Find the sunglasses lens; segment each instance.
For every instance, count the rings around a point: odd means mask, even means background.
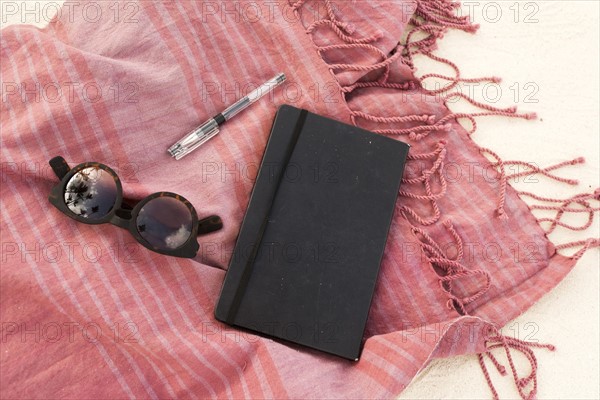
[[[138,214],[136,222],[137,229],[141,236],[155,248],[161,250],[173,250],[178,248],[184,244],[190,238],[192,227],[192,215],[190,210],[183,202],[172,197],[156,197],[148,202],[141,208]]]
[[[113,177],[108,171],[95,167],[89,167],[81,170],[74,175],[68,182],[66,186],[64,196],[65,202],[69,209],[76,215],[93,220],[100,219],[108,214],[113,208],[115,204],[117,196],[117,184]]]

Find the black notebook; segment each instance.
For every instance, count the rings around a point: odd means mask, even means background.
[[[353,360],[359,359],[364,330],[395,205],[409,145],[380,135],[284,104],[278,110],[225,279],[215,313],[218,320],[267,335],[307,346]]]

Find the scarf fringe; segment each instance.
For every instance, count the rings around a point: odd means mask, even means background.
[[[409,31],[403,51],[404,61],[415,70],[413,59],[414,54],[422,54],[434,60],[447,65],[455,71],[455,77],[450,77],[438,74],[425,74],[418,79],[421,84],[428,78],[445,79],[451,83],[444,88],[427,92],[436,95],[446,93],[442,99],[449,110],[449,100],[454,99],[463,100],[482,111],[474,113],[451,113],[431,125],[437,127],[451,120],[468,119],[472,128],[466,132],[471,136],[477,129],[476,118],[484,116],[502,116],[512,118],[520,118],[529,120],[538,118],[535,113],[518,113],[516,107],[500,108],[479,102],[460,92],[448,92],[460,82],[500,82],[500,78],[494,76],[468,79],[462,78],[459,68],[451,61],[431,54],[437,47],[437,41],[449,29],[458,29],[472,33],[476,31],[478,26],[469,22],[468,17],[455,15],[455,10],[461,5],[451,0],[437,0],[431,1],[417,0],[417,8],[410,22],[414,27]],[[600,200],[600,188],[593,193],[576,195],[568,199],[544,199],[529,193],[518,192],[521,196],[528,195],[538,200],[562,203],[558,206],[538,205],[530,206],[531,210],[556,210],[556,215],[552,218],[537,218],[538,223],[550,222],[550,227],[545,230],[548,235],[558,226],[575,231],[583,231],[591,226],[600,207],[590,205],[589,200]],[[527,162],[518,160],[504,161],[492,150],[480,147],[480,151],[491,156],[495,161],[492,165],[500,173],[499,196],[495,214],[499,218],[505,219],[509,218],[504,206],[508,180],[539,174],[556,181],[570,185],[578,185],[578,180],[561,177],[551,172],[567,166],[585,163],[585,158],[580,157],[543,168]],[[588,213],[588,221],[579,227],[565,223],[560,219],[567,213],[582,213]],[[574,254],[572,258],[579,259],[588,248],[596,247],[600,238],[592,238],[585,241],[574,242],[584,246],[581,250]],[[515,166],[526,167],[525,171],[512,174],[506,174],[506,168]],[[427,34],[425,38],[412,42],[412,37],[418,33]],[[574,246],[556,246],[557,250]],[[426,135],[421,134],[413,138],[418,140]],[[382,133],[392,133],[383,129]],[[434,130],[430,128],[427,133]]]
[[[438,280],[441,289],[448,295],[447,308],[454,309],[462,315],[469,315],[465,307],[478,299],[490,289],[491,285],[491,277],[488,272],[482,269],[469,269],[462,262],[464,255],[463,241],[450,220],[448,219],[442,222],[446,229],[453,239],[456,245],[457,253],[454,258],[450,257],[433,238],[422,229],[416,226],[412,225],[412,232],[419,242],[422,250],[432,267],[436,267],[442,272]],[[457,281],[463,280],[467,278],[472,279],[483,280],[483,286],[475,292],[467,295],[459,296],[456,294],[452,284]]]
[[[512,376],[518,391],[522,399],[534,399],[537,393],[537,359],[532,348],[543,348],[551,351],[555,351],[555,346],[548,344],[541,344],[534,342],[529,342],[503,335],[497,328],[490,326],[485,338],[484,342],[486,350],[482,353],[478,354],[479,363],[487,383],[495,400],[499,399],[498,393],[493,383],[483,357],[489,358],[500,374],[504,376],[507,375],[507,370],[498,360],[491,351],[495,349],[503,349],[507,359]],[[520,377],[514,364],[512,352],[517,351],[526,357],[530,364],[531,371],[526,377]]]
[[[429,217],[420,216],[415,210],[406,205],[402,205],[399,209],[400,214],[404,216],[407,220],[411,218],[421,225],[426,226],[431,225],[438,221],[441,215],[437,200],[446,194],[447,184],[443,173],[444,161],[446,154],[446,142],[442,140],[438,142],[437,148],[433,151],[429,153],[415,154],[409,153],[407,169],[410,169],[411,161],[427,161],[431,160],[432,166],[428,169],[422,172],[420,176],[413,178],[402,178],[403,188],[409,185],[409,188],[414,188],[414,185],[420,185],[424,188],[425,194],[416,194],[406,189],[399,191],[399,196],[409,198],[427,201],[429,202],[433,211],[433,215]],[[434,193],[432,189],[432,182],[436,178],[439,182],[440,188],[438,192]]]
[[[435,95],[447,93],[461,82],[501,82],[499,77],[487,77],[467,80],[462,77],[459,68],[452,61],[431,54],[437,46],[437,39],[441,38],[446,31],[451,28],[473,33],[477,30],[478,26],[469,22],[468,17],[457,17],[454,10],[459,7],[459,3],[451,0],[435,0],[431,1],[417,0],[417,9],[411,22],[414,27],[407,35],[407,42],[403,51],[405,63],[409,65],[415,70],[413,60],[414,54],[422,54],[435,61],[445,64],[454,70],[455,75],[451,77],[438,74],[425,74],[418,79],[422,86],[426,79],[435,78],[451,82],[446,87],[428,92]],[[521,399],[534,399],[537,392],[537,361],[532,348],[544,348],[554,351],[554,346],[527,342],[502,335],[494,328],[486,340],[486,351],[478,355],[479,363],[495,400],[499,398],[484,361],[484,355],[488,357],[502,375],[506,374],[506,368],[500,364],[491,351],[496,348],[503,348]],[[546,221],[552,223],[546,232],[550,233],[558,226],[578,231],[584,230],[591,226],[595,214],[600,208],[589,205],[591,200],[600,201],[600,188],[591,193],[584,193],[565,199],[543,198],[530,193],[518,192],[521,197],[528,196],[540,201],[561,204],[531,206],[530,209],[556,210],[555,218],[539,218],[538,223]],[[551,172],[569,165],[583,164],[585,160],[581,157],[544,168],[522,161],[503,161],[494,151],[480,147],[481,152],[491,155],[495,160],[494,165],[500,172],[499,198],[495,216],[504,219],[508,218],[504,206],[508,180],[532,175],[538,173],[556,181],[572,185],[578,184],[577,180],[563,178]],[[444,95],[443,100],[447,108],[449,99],[459,98],[482,110],[478,113],[451,113],[436,123],[443,123],[450,119],[468,119],[472,127],[468,132],[469,136],[477,130],[476,117],[487,116],[500,116],[530,120],[538,118],[535,113],[518,114],[516,107],[502,109],[478,102],[462,93],[454,92]],[[589,248],[600,247],[600,238],[591,238],[555,246],[557,250],[575,247],[582,247],[571,257],[577,261]],[[526,377],[522,378],[518,375],[510,351],[518,351],[527,357],[531,366],[531,373]],[[563,214],[572,212],[588,212],[588,221],[583,226],[571,226],[561,221]],[[526,171],[507,175],[505,167],[520,166],[527,167]],[[423,33],[427,35],[423,40],[411,41],[412,37],[418,33]],[[580,207],[570,207],[574,204]]]

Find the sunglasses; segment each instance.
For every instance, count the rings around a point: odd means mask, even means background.
[[[63,213],[77,221],[88,224],[98,224],[109,223],[128,230],[140,244],[151,250],[161,254],[187,258],[193,258],[197,253],[199,246],[196,236],[220,230],[223,225],[220,217],[215,215],[199,220],[196,211],[189,201],[177,194],[169,192],[159,192],[150,195],[133,206],[124,202],[121,182],[115,171],[106,165],[94,162],[82,163],[71,169],[63,157],[57,156],[48,162],[61,182],[52,188],[49,198],[50,203]]]

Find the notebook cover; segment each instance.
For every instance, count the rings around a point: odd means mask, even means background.
[[[409,145],[380,135],[284,104],[278,110],[215,311],[216,318],[223,322],[310,347],[353,360],[359,359],[364,330],[395,205]]]

